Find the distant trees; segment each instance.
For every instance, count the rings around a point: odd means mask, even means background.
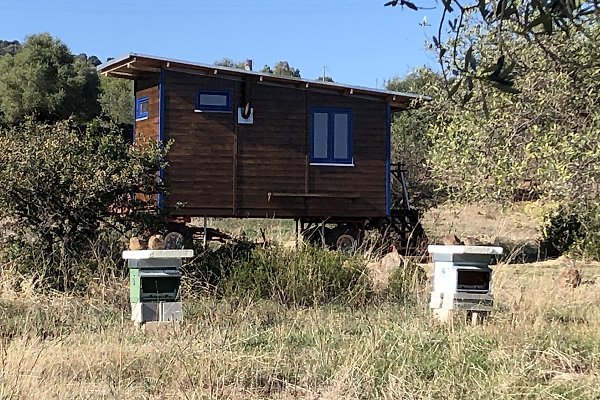
[[[324,76],[320,76],[316,79],[319,81],[330,82],[334,82],[333,78],[329,76],[325,75]]]
[[[229,58],[222,58],[222,59],[215,62],[214,65],[232,68],[243,69],[245,69],[245,62],[243,61],[235,61]]]
[[[287,61],[277,61],[273,67],[266,65],[259,71],[263,73],[267,73],[284,76],[300,78],[301,77],[300,70],[296,68],[291,67]],[[222,58],[214,63],[215,65],[233,68],[241,69],[245,69],[245,61],[235,61],[229,58]]]
[[[15,40],[12,41],[0,40],[0,56],[7,54],[15,55],[21,48],[21,45],[19,41]]]
[[[261,72],[265,73],[269,73],[277,75],[292,77],[299,78],[301,77],[300,70],[296,68],[291,67],[287,61],[278,61],[272,68],[267,65],[264,66]]]
[[[426,208],[435,204],[439,199],[436,193],[436,182],[431,179],[429,160],[429,154],[431,143],[428,134],[430,125],[434,120],[435,116],[425,103],[419,108],[408,111],[394,113],[391,130],[392,148],[392,163],[403,163],[408,173],[406,177],[410,188],[411,202],[421,208]],[[437,90],[442,85],[443,79],[441,75],[428,68],[422,67],[411,72],[403,78],[394,78],[388,81],[386,85],[387,89],[393,91],[426,94]]]
[[[72,116],[81,121],[88,120],[100,114],[100,107],[98,102],[99,86],[98,76],[95,70],[87,61],[73,56],[65,44],[47,34],[31,35],[15,54],[8,53],[0,57],[0,108],[3,122],[12,124],[22,120],[27,115],[32,115],[43,121],[56,121]]]

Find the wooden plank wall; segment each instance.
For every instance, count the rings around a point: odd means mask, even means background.
[[[303,197],[289,198],[272,198],[269,202],[267,193],[280,192],[303,193],[305,189],[306,151],[306,92],[297,89],[255,84],[252,88],[251,103],[254,110],[254,125],[238,125],[238,184],[237,193],[238,215],[245,215],[265,217],[283,217],[304,215],[305,203]]]
[[[212,90],[229,90],[232,94],[232,99],[236,98],[237,86],[235,82],[215,77],[208,78],[200,76],[175,72],[163,71],[165,113],[164,130],[166,139],[174,141],[167,156],[169,165],[165,172],[165,177],[169,187],[169,193],[165,199],[165,206],[175,214],[198,216],[233,216],[233,165],[235,126],[233,113],[203,112],[195,112],[197,91],[201,89]],[[185,205],[185,209],[177,210],[179,203]]]
[[[141,141],[152,140],[158,141],[159,135],[159,83],[158,76],[141,79],[136,82],[136,99],[147,96],[149,97],[149,114],[147,119],[135,122],[134,131],[134,137],[137,142]]]
[[[359,217],[383,216],[386,212],[386,137],[387,103],[383,101],[308,91],[300,88],[282,87],[256,83],[252,85],[251,98],[254,115],[254,125],[237,124],[237,108],[241,101],[241,82],[219,78],[165,71],[163,75],[165,110],[164,130],[166,138],[175,140],[168,155],[169,166],[164,174],[170,187],[164,204],[174,215],[258,217]],[[353,112],[353,129],[354,167],[310,166],[307,159],[308,137],[308,114],[311,107],[351,108]],[[233,109],[231,113],[194,113],[196,97],[198,89],[215,90],[228,90],[232,93]],[[317,194],[325,197],[286,196],[268,198],[268,193]],[[186,206],[178,210],[178,203]]]
[[[386,143],[387,121],[387,102],[348,96],[341,96],[316,92],[309,92],[308,107],[323,107],[348,108],[352,109],[353,129],[353,151],[354,167],[314,166],[309,166],[309,191],[313,193],[328,193],[338,196],[327,199],[321,198],[308,198],[307,211],[308,215],[373,217],[386,215]]]

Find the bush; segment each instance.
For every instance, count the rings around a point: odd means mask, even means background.
[[[196,286],[213,287],[213,292],[220,296],[233,297],[250,297],[254,299],[270,299],[287,306],[313,306],[323,304],[364,304],[369,298],[371,291],[371,284],[362,258],[315,247],[307,247],[298,251],[290,251],[277,247],[266,248],[252,247],[242,242],[241,248],[224,246],[217,250],[204,252],[194,265],[189,267],[187,276],[196,278]]]
[[[78,293],[85,293],[92,282],[100,286],[112,285],[116,279],[124,279],[128,273],[122,258],[124,243],[122,236],[119,232],[109,229],[103,229],[98,231],[95,237],[80,244],[76,253],[70,254],[67,261],[61,264],[57,260],[59,256],[56,251],[48,252],[35,241],[27,238],[11,236],[5,239],[0,245],[0,268],[4,271],[12,270],[17,275],[34,283],[35,289],[40,291],[53,290],[67,290]],[[20,290],[18,281],[15,290]]]
[[[0,154],[0,220],[11,220],[13,232],[5,256],[13,260],[17,258],[35,275],[45,277],[56,289],[65,290],[73,288],[76,278],[82,272],[76,270],[89,251],[90,244],[106,232],[118,231],[125,232],[154,217],[145,210],[151,205],[160,185],[156,178],[160,157],[165,153],[154,144],[145,147],[128,145],[117,128],[96,120],[82,127],[69,120],[51,124],[40,123],[28,118],[23,124],[10,128],[0,128],[0,146],[3,150]],[[144,202],[139,196],[135,202],[131,198],[132,193],[146,194]]]
[[[416,296],[427,280],[427,276],[425,271],[422,267],[415,263],[410,261],[405,261],[402,265],[393,272],[389,279],[386,293],[388,299],[397,302],[404,304],[411,304],[416,302]]]
[[[547,257],[558,257],[565,253],[569,253],[591,259],[600,259],[600,207],[597,205],[590,204],[585,206],[562,206],[557,209],[546,214],[544,218],[544,223],[542,231],[542,239],[540,243],[540,251]]]

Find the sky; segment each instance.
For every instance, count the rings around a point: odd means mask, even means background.
[[[425,47],[436,32],[442,6],[434,0],[421,0],[417,4],[435,9],[413,11],[406,8],[383,7],[386,0],[304,0],[300,1],[278,0],[95,0],[0,0],[0,39],[23,41],[28,34],[47,32],[66,43],[74,54],[84,53],[98,56],[102,61],[132,52],[202,63],[212,63],[225,57],[238,61],[253,59],[255,71],[284,59],[292,66],[299,69],[303,78],[315,79],[325,73],[337,82],[370,87],[383,87],[385,80],[403,76],[420,66],[436,67],[435,55]]]

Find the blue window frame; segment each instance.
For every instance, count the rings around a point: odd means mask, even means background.
[[[148,118],[149,112],[149,98],[150,97],[146,96],[145,97],[137,98],[136,101],[136,120],[140,120]]]
[[[352,109],[324,108],[315,108],[310,110],[310,125],[309,129],[310,135],[310,160],[311,164],[328,164],[353,165],[353,142]]]
[[[231,93],[228,91],[216,91],[200,90],[197,92],[196,105],[196,111],[223,112],[232,112]]]

